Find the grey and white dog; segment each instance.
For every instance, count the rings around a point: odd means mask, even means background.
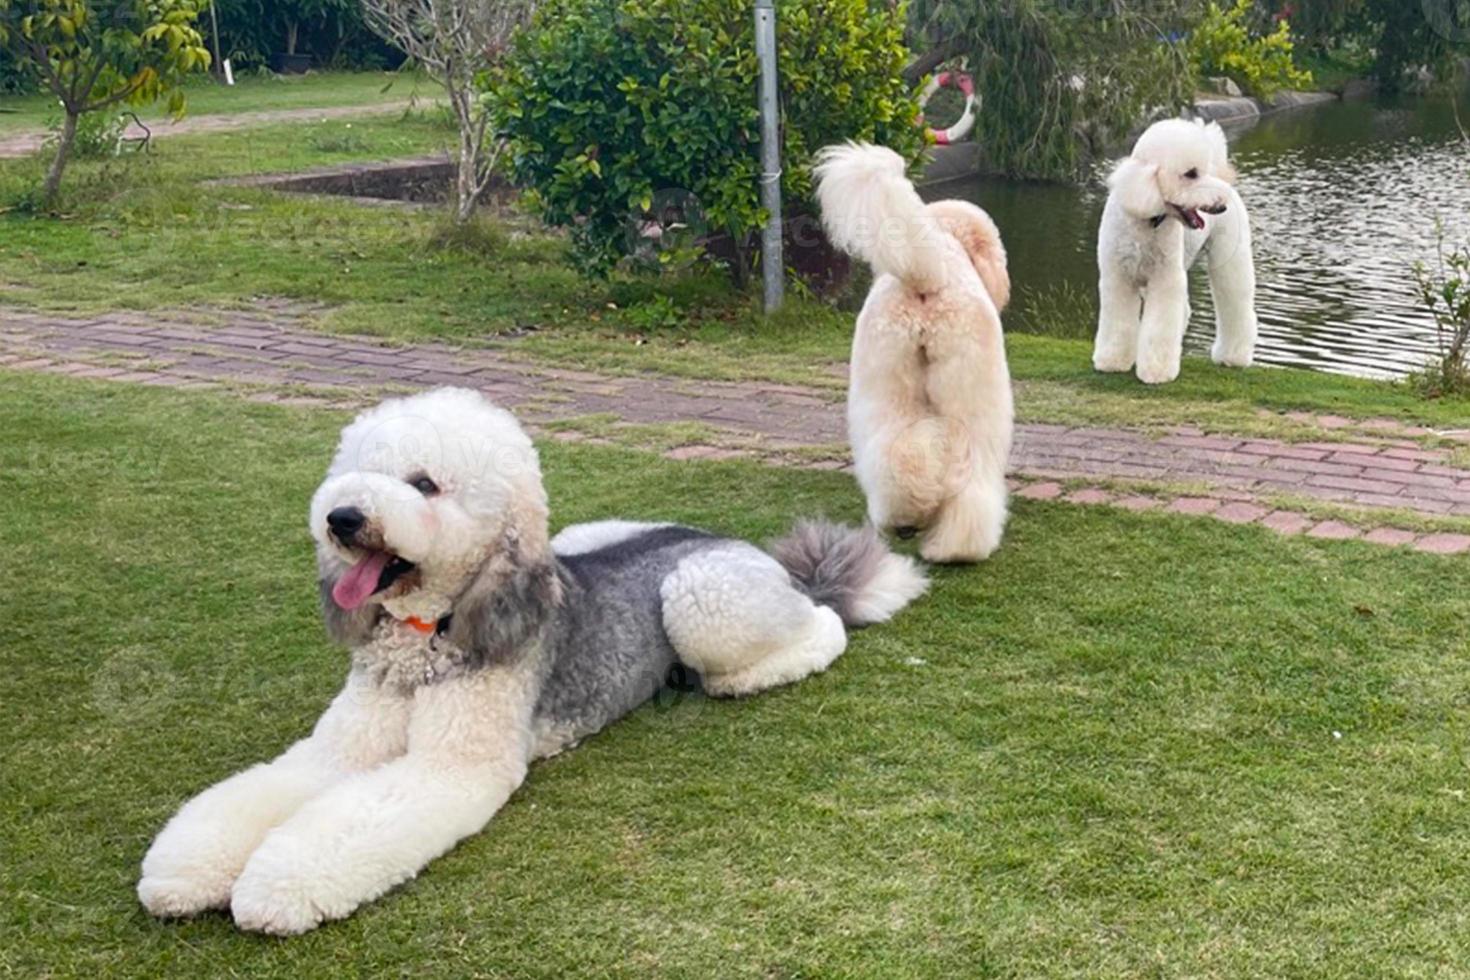
[[[523,780],[530,762],[568,748],[654,696],[676,663],[697,672],[707,693],[718,696],[750,694],[824,670],[846,647],[846,627],[884,621],[924,591],[927,581],[912,561],[889,553],[873,532],[807,523],[767,553],[747,543],[680,526],[610,521],[569,527],[548,541],[548,509],[535,448],[513,417],[471,390],[441,389],[369,409],[348,426],[311,508],[328,632],[353,651],[347,683],[310,734],[275,759],[232,776],[187,802],[163,829],[144,858],[138,895],[150,913],[176,917],[228,906],[240,928],[282,934],[302,933],[385,893],[485,824]]]

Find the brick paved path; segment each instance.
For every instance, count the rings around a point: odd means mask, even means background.
[[[402,112],[416,103],[410,99],[367,105],[285,109],[210,115],[186,116],[176,122],[165,120],[145,119],[154,138],[197,133],[229,131],[283,122],[346,118]],[[47,135],[46,131],[31,131],[0,138],[0,158],[15,158],[27,156],[41,148]],[[135,125],[130,123],[126,134],[131,138],[141,138],[145,133]],[[430,100],[419,99],[416,104],[424,104]]]
[[[670,450],[671,459],[767,456],[797,465],[837,468],[845,462],[843,407],[836,394],[778,384],[701,382],[659,377],[613,377],[530,364],[493,351],[427,344],[395,349],[367,339],[323,335],[295,328],[303,309],[264,303],[254,311],[213,317],[119,312],[88,320],[71,320],[0,308],[0,366],[45,370],[83,377],[179,387],[242,386],[271,401],[303,397],[356,404],[388,392],[446,384],[476,386],[538,427],[596,414],[614,415],[624,423],[699,422],[723,437]],[[1139,510],[1157,508],[1326,538],[1357,538],[1448,553],[1470,551],[1470,535],[1411,531],[1316,519],[1273,502],[1282,497],[1319,501],[1377,512],[1388,508],[1430,517],[1470,517],[1470,470],[1451,465],[1446,450],[1425,448],[1382,423],[1383,437],[1359,442],[1288,443],[1179,429],[1161,437],[1133,431],[1032,424],[1019,426],[1012,466],[1019,496]],[[1162,488],[1138,493],[1113,489],[1121,479]],[[790,452],[807,446],[826,449],[792,459]],[[1182,484],[1196,496],[1180,496],[1166,488]],[[581,438],[575,431],[559,431],[558,438]]]

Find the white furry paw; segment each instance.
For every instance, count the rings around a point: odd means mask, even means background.
[[[266,874],[252,873],[248,868],[235,885],[230,901],[230,910],[237,927],[243,930],[282,936],[301,934],[317,927],[325,917],[301,882],[290,877],[276,878]]]
[[[1095,370],[1102,373],[1125,373],[1132,370],[1134,366],[1134,360],[1131,355],[1123,353],[1099,353],[1094,355],[1093,364]]]
[[[191,916],[212,909],[225,907],[229,904],[231,881],[225,876],[167,876],[159,874],[145,875],[137,885],[137,894],[142,905],[151,915],[161,918],[177,918]]]
[[[1212,359],[1216,364],[1227,367],[1238,368],[1250,367],[1253,362],[1253,349],[1237,350],[1223,348],[1217,345],[1212,350]]]
[[[1137,368],[1137,377],[1143,383],[1153,385],[1169,383],[1177,379],[1180,372],[1180,366],[1177,361],[1151,358],[1140,359]]]

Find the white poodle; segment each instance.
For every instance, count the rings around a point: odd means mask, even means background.
[[[1125,372],[1136,368],[1138,379],[1149,384],[1169,383],[1178,376],[1189,312],[1187,270],[1206,252],[1217,326],[1211,358],[1219,364],[1244,368],[1252,363],[1258,330],[1254,299],[1256,285],[1248,213],[1233,185],[1235,174],[1228,160],[1226,136],[1218,125],[1172,118],[1152,125],[1138,140],[1130,156],[1118,163],[1109,180],[1110,191],[1099,231],[1100,315],[1094,354],[1094,368],[1106,372]]]
[[[848,419],[857,477],[867,497],[869,518],[879,529],[922,532],[920,554],[937,563],[986,559],[1000,545],[1007,516],[1006,470],[1013,434],[1013,399],[1000,318],[1010,291],[1005,252],[996,225],[984,211],[968,202],[949,200],[925,204],[905,176],[903,160],[891,150],[865,143],[824,148],[816,168],[824,223],[835,245],[871,264],[876,278],[857,322],[851,359]]]
[[[912,561],[888,553],[874,532],[807,523],[767,553],[749,544],[680,526],[612,521],[571,527],[548,541],[547,504],[534,447],[512,416],[470,390],[442,389],[372,408],[348,426],[309,513],[317,546],[324,616],[330,636],[352,649],[347,684],[310,733],[275,759],[232,776],[187,802],[159,834],[143,861],[138,897],[155,916],[182,916],[227,906],[242,929],[296,934],[342,916],[403,882],[464,837],[479,831],[522,781],[532,760],[559,752],[626,714],[658,692],[676,662],[697,672],[710,695],[746,695],[824,670],[846,648],[845,628],[885,620],[922,592],[927,583]]]

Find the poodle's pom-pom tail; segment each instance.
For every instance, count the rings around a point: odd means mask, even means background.
[[[892,553],[871,526],[860,529],[819,521],[799,522],[788,536],[770,545],[769,552],[788,572],[798,588],[816,603],[833,609],[848,627],[858,627],[886,621],[926,590],[929,582],[914,560]]]
[[[877,274],[890,273],[918,292],[933,292],[943,285],[944,263],[940,260],[943,232],[926,210],[924,203],[905,174],[904,160],[891,149],[871,144],[850,142],[821,149],[814,170],[824,226],[835,246],[869,263]]]

